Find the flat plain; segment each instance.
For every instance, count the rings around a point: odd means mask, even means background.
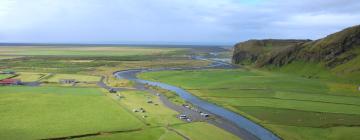
[[[129,81],[113,78],[113,71],[140,68],[181,67],[196,66],[205,66],[210,63],[206,61],[189,59],[189,49],[180,48],[115,47],[39,47],[1,47],[0,58],[0,71],[10,69],[17,73],[15,79],[19,79],[24,82],[39,82],[39,86],[14,85],[0,86],[0,133],[0,139],[27,139],[74,138],[80,135],[79,139],[139,139],[143,140],[164,139],[182,139],[186,138],[204,140],[218,139],[220,137],[224,137],[230,140],[240,139],[232,134],[213,125],[202,122],[189,123],[177,118],[178,112],[174,111],[162,104],[158,97],[143,91],[125,91],[119,92],[123,98],[119,98],[116,94],[112,94],[95,84],[103,77],[106,85],[132,89],[133,84]],[[74,79],[82,83],[64,85],[58,81],[62,79]],[[132,111],[142,107],[147,112],[141,113]],[[0,74],[0,79],[7,78],[14,75]],[[147,104],[148,99],[152,100],[154,104]],[[190,128],[197,128],[193,132]]]
[[[88,134],[100,132],[117,131],[126,131],[140,128],[145,125],[139,120],[124,109],[105,96],[103,92],[97,88],[44,87],[24,87],[16,86],[14,87],[0,87],[0,96],[1,103],[0,107],[1,113],[0,124],[0,137],[3,139],[40,139],[53,138],[83,134]]]
[[[233,111],[243,115],[273,131],[282,138],[287,139],[355,139],[359,137],[360,127],[360,95],[356,85],[348,82],[340,82],[332,80],[314,79],[310,79],[294,75],[266,71],[237,69],[235,70],[214,70],[192,71],[168,71],[144,73],[140,75],[141,78],[168,83],[177,86],[181,87],[201,98],[214,103],[225,107]]]

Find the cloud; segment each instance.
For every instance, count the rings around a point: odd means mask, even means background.
[[[274,38],[305,38],[316,39],[343,28],[360,23],[360,4],[355,0],[305,0],[299,1],[277,0],[183,0],[109,0],[105,1],[97,0],[63,0],[59,1],[49,0],[0,0],[0,42],[77,42],[100,43],[143,42],[174,42],[197,43],[226,43],[230,44],[249,39]]]
[[[298,27],[309,26],[307,27],[316,26],[330,26],[347,25],[351,25],[358,24],[360,20],[360,15],[342,14],[301,14],[297,15],[291,16],[290,17],[282,21],[278,21],[274,22],[275,25],[280,26],[293,26]]]

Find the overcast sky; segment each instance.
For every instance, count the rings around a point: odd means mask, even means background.
[[[194,43],[209,44],[233,44],[237,42],[252,39],[277,38],[316,39],[350,26],[360,24],[360,0],[355,0],[0,0],[0,42],[26,42],[49,43],[183,43],[190,44]]]

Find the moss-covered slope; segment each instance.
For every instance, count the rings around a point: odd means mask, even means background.
[[[312,71],[319,71],[319,68],[324,69],[320,71],[327,71],[331,74],[343,78],[354,79],[354,81],[360,81],[359,75],[360,67],[360,25],[357,25],[333,34],[321,39],[313,41],[309,40],[251,40],[237,44],[234,49],[233,59],[233,63],[238,64],[250,64],[257,67],[268,67],[280,69],[284,67],[288,68],[300,62],[303,64],[304,68],[309,68],[304,65],[318,65],[318,67],[314,67]],[[292,72],[303,71],[302,67],[298,67]],[[315,72],[311,72],[312,76],[318,74]],[[303,74],[307,75],[311,69],[306,73]]]

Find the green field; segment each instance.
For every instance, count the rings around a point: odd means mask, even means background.
[[[81,82],[98,82],[100,79],[100,77],[96,76],[85,75],[73,74],[55,74],[53,75],[48,78],[44,79],[44,81],[53,82],[59,82],[59,80],[64,79],[74,79]]]
[[[127,92],[123,92],[119,93],[125,98],[120,99],[119,102],[125,107],[129,110],[131,111],[135,109],[143,108],[146,112],[142,113],[141,112],[135,113],[135,115],[142,119],[150,126],[163,126],[173,124],[178,124],[185,123],[182,121],[175,117],[178,113],[164,106],[157,96],[145,92],[135,91],[125,91]],[[148,99],[154,102],[151,104],[147,103]],[[145,115],[148,117],[144,118],[141,117]],[[159,105],[154,105],[157,104]]]
[[[104,94],[103,91],[97,88],[81,88],[59,87],[32,87],[13,86],[9,87],[0,87],[0,124],[0,139],[40,139],[91,134],[102,132],[105,133],[97,136],[85,137],[82,139],[137,139],[141,140],[164,139],[184,139],[179,133],[191,139],[204,140],[216,140],[222,136],[230,140],[238,139],[239,138],[221,129],[209,124],[201,122],[197,123],[186,123],[176,118],[177,113],[163,105],[160,101],[157,96],[141,91],[128,91],[120,93],[123,98],[120,98],[114,94]],[[143,113],[131,111],[137,108],[142,108],[147,111]],[[150,104],[146,102],[150,98],[154,103]],[[144,114],[148,117],[143,118]]]
[[[0,56],[0,60],[6,60],[11,59],[20,58],[22,56]]]
[[[106,135],[100,136],[90,137],[82,138],[80,139],[89,140],[183,140],[183,138],[175,133],[164,128],[149,128],[151,129],[147,129],[140,131],[126,133],[122,133],[110,135]]]
[[[245,116],[269,128],[281,137],[285,139],[355,139],[360,136],[360,93],[357,89],[357,85],[324,79],[310,79],[299,76],[253,70],[205,70],[201,71],[169,71],[144,73],[139,76],[145,79],[164,82],[181,87],[199,97],[220,105]]]
[[[143,121],[149,127],[143,130],[135,132],[118,134],[107,136],[89,137],[89,139],[137,139],[141,140],[146,139],[161,139],[165,140],[170,139],[183,139],[182,137],[174,132],[175,131],[184,135],[188,138],[198,140],[217,140],[220,138],[225,138],[228,140],[235,140],[239,139],[239,138],[217,127],[204,122],[187,123],[180,120],[175,117],[178,113],[164,106],[157,96],[146,92],[138,91],[126,91],[124,92],[120,92],[121,98],[114,95],[109,95],[118,100],[119,104],[127,109],[127,110],[132,112],[135,109],[143,108],[145,111],[144,113],[140,112],[133,112],[133,114]],[[154,102],[150,104],[146,102],[149,99]],[[146,118],[142,118],[142,116],[147,116]]]
[[[138,140],[181,140],[186,139],[176,133],[180,133],[187,138],[191,139],[192,140],[217,140],[221,139],[228,140],[239,140],[239,138],[233,135],[207,123],[203,122],[195,122],[197,123],[183,124],[171,126],[167,129],[167,128],[160,127],[156,128],[151,128],[140,131],[126,133],[122,133],[110,135],[99,136],[82,138],[82,139],[91,140],[95,139],[96,140],[117,140],[122,139],[127,140],[125,139]]]
[[[44,77],[48,74],[44,73],[40,73],[26,72],[21,72],[16,74],[18,74],[18,76],[14,78],[19,79],[24,82],[31,82],[35,81],[40,80],[40,78]]]
[[[131,130],[140,128],[144,126],[142,122],[128,112],[123,108],[104,95],[100,89],[96,88],[72,88],[50,87],[22,87],[17,86],[13,87],[0,87],[0,125],[0,139],[40,139],[85,134],[110,131]]]
[[[188,66],[206,66],[209,62],[205,61],[189,59],[188,55],[190,49],[178,48],[141,47],[65,47],[54,47],[2,47],[0,53],[0,57],[9,58],[8,60],[0,59],[0,69],[11,69],[17,72],[44,73],[75,74],[90,75],[88,74],[98,75],[98,72],[103,70],[107,71],[112,70],[109,74],[115,71],[119,70],[137,68],[169,67]]]
[[[8,74],[0,74],[0,80],[8,78],[14,75]]]
[[[182,133],[191,139],[198,140],[218,140],[222,139],[227,140],[232,140],[239,139],[239,138],[226,132],[207,123],[201,122],[196,123],[183,125],[177,125],[173,127],[176,130],[181,133]]]
[[[13,86],[0,86],[0,124],[0,139],[42,139],[64,137],[80,135],[95,134],[91,136],[81,137],[83,139],[135,139],[148,140],[159,139],[163,140],[174,139],[216,140],[223,138],[234,140],[239,138],[224,130],[204,122],[196,122],[190,123],[182,121],[176,117],[179,113],[168,108],[160,101],[158,97],[146,92],[133,90],[120,92],[122,99],[114,94],[110,94],[103,89],[95,88],[101,76],[105,77],[104,82],[110,86],[117,87],[133,88],[133,83],[125,80],[119,80],[113,77],[113,72],[120,70],[140,68],[184,67],[209,65],[208,61],[189,59],[188,49],[168,48],[120,47],[12,47],[1,47],[0,57],[9,59],[0,59],[0,69],[11,69],[19,75],[15,78],[27,82],[39,81],[41,85],[37,87]],[[59,79],[75,79],[82,82],[75,85],[69,84],[59,84]],[[180,99],[165,91],[172,101]],[[147,111],[143,113],[132,111],[132,110],[142,108]],[[153,100],[152,104],[147,103],[147,100]]]
[[[357,56],[357,57],[345,64],[340,65],[332,69],[331,69],[324,67],[322,63],[314,63],[299,61],[293,62],[289,64],[282,67],[267,67],[266,69],[277,72],[295,74],[299,76],[314,79],[325,79],[329,81],[340,81],[348,83],[358,84],[360,81],[360,70],[359,72],[360,66],[360,56]]]

